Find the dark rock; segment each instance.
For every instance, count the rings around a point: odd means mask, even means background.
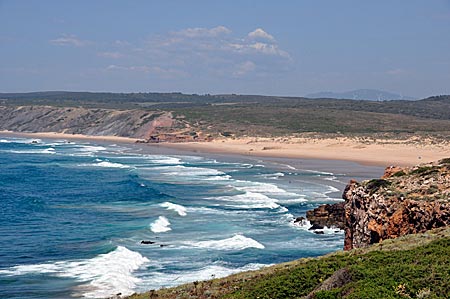
[[[142,239],[141,244],[154,244],[157,242],[145,240],[143,240]]]
[[[309,229],[309,230],[313,230],[322,229],[325,227],[320,225],[316,223],[312,225]]]
[[[324,234],[324,231],[319,231],[317,230],[313,232],[316,234]]]
[[[326,226],[329,227],[336,227],[344,230],[345,220],[344,202],[340,202],[332,205],[328,204],[324,204],[313,210],[307,211],[306,217],[314,227],[316,225],[322,228]]]
[[[305,217],[297,217],[294,221],[294,223],[301,223],[306,220]]]
[[[316,298],[316,293],[320,291],[328,291],[343,287],[344,286],[352,281],[352,279],[351,274],[349,270],[344,268],[336,271],[328,278],[324,281],[315,289],[309,294],[301,299],[311,299]]]

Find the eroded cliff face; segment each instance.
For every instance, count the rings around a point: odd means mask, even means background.
[[[431,229],[450,225],[450,159],[445,159],[438,162],[427,164],[423,164],[410,168],[400,168],[388,167],[383,178],[362,182],[350,181],[343,194],[345,215],[345,237],[344,250],[363,247],[388,239],[396,238],[407,234],[418,233]]]
[[[82,134],[98,136],[103,136],[107,135],[148,139],[153,133],[166,132],[176,129],[178,125],[182,127],[172,116],[170,112],[138,110],[135,109],[127,110],[100,109],[77,107],[26,106],[12,107],[4,107],[0,106],[0,130],[8,130],[18,132],[57,132],[73,134]]]

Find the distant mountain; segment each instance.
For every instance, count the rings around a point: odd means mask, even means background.
[[[307,98],[325,98],[346,99],[361,100],[378,101],[401,100],[415,100],[415,98],[404,96],[397,94],[385,91],[370,89],[360,89],[356,90],[343,92],[322,92],[314,93],[306,95]]]

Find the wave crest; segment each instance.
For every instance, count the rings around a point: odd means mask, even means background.
[[[167,210],[172,210],[176,212],[181,216],[185,216],[188,214],[186,213],[187,209],[184,206],[176,204],[169,202],[163,202],[165,203],[160,204],[160,206],[169,209]]]
[[[169,221],[166,217],[162,216],[159,216],[159,218],[151,224],[150,223],[150,228],[152,232],[157,233],[166,232],[171,230]]]
[[[40,274],[44,273],[59,277],[69,277],[88,282],[79,289],[85,291],[80,295],[86,298],[103,298],[112,296],[118,293],[125,295],[131,295],[134,291],[136,284],[142,280],[133,276],[132,273],[150,261],[137,252],[132,251],[123,246],[119,246],[114,250],[105,254],[101,254],[91,259],[72,261],[63,261],[45,264],[25,265],[20,265],[4,270],[0,270],[0,274],[12,276],[32,274]]]
[[[252,248],[263,249],[266,247],[257,241],[251,238],[246,237],[243,235],[238,234],[230,238],[219,240],[200,241],[196,242],[188,242],[188,244],[194,247],[221,250],[242,250],[248,248]]]

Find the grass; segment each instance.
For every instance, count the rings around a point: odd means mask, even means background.
[[[303,98],[249,95],[189,95],[177,93],[99,93],[77,92],[42,92],[38,93],[12,94],[0,94],[0,107],[37,106],[74,107],[117,109],[134,109],[152,112],[171,111],[177,117],[182,117],[196,132],[200,130],[218,137],[221,132],[236,136],[259,136],[263,137],[282,136],[312,132],[328,134],[375,134],[386,133],[396,135],[424,135],[431,134],[449,140],[450,116],[450,96],[435,97],[417,101],[394,101],[380,102],[327,99],[307,99]]]
[[[311,299],[338,298],[347,298],[351,299],[370,298],[450,298],[450,227],[427,232],[423,234],[405,236],[394,240],[388,240],[370,247],[346,252],[339,252],[318,258],[303,259],[266,268],[256,271],[241,273],[224,278],[189,284],[170,289],[167,289],[131,296],[132,299],[152,298],[224,298],[242,299],[252,298],[267,299],[306,298],[309,294]],[[345,283],[335,288],[322,289],[314,292],[319,286],[329,284],[333,274],[342,268],[351,276]]]

